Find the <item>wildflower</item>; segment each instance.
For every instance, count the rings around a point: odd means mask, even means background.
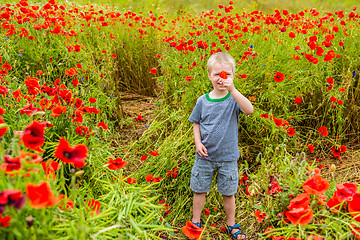
[[[200,239],[200,236],[203,231],[207,229],[203,228],[200,228],[192,223],[191,221],[188,221],[184,227],[182,227],[182,230],[185,236],[191,239]]]
[[[34,120],[31,124],[26,127],[21,138],[25,146],[29,148],[30,149],[41,152],[42,151],[40,148],[44,143],[45,142],[44,133],[44,129],[45,127],[40,123]]]
[[[146,160],[148,156],[146,155],[141,155],[143,156],[139,159],[142,161]]]
[[[328,181],[328,180],[321,178],[321,176],[316,174],[317,175],[315,175],[307,180],[302,186],[305,191],[309,194],[319,195],[323,194],[329,189],[330,185]]]
[[[225,79],[229,78],[227,76],[227,72],[223,71],[219,73],[221,74],[219,76],[224,79]]]
[[[4,162],[1,166],[1,170],[6,172],[10,172],[18,170],[21,168],[20,158],[18,157],[11,158],[10,156],[6,155],[4,157],[5,164]]]
[[[144,120],[141,115],[141,113],[134,119],[137,121],[144,121]]]
[[[69,210],[69,211],[73,209],[74,208],[74,204],[72,200],[68,198],[63,194],[59,194],[58,196],[60,200],[64,200],[60,202],[59,208],[63,210]],[[66,205],[64,208],[65,203]]]
[[[326,127],[324,126],[323,126],[318,129],[320,130],[318,130],[321,135],[326,136],[328,135],[328,132]]]
[[[90,103],[94,103],[98,100],[96,98],[90,97],[89,100]]]
[[[276,82],[281,82],[285,79],[285,75],[279,72],[276,72],[276,76],[275,74],[274,79]]]
[[[127,165],[127,162],[120,158],[115,159],[109,158],[109,161],[104,165],[107,165],[108,168],[112,170],[121,169]]]
[[[260,212],[262,211],[257,210],[254,214],[257,219],[258,222],[261,223],[262,223],[263,219],[268,215],[265,213]]]
[[[87,202],[87,210],[91,210],[96,212],[96,214],[100,214],[100,210],[101,204],[100,202],[92,198],[88,200],[88,203],[87,200],[85,200],[85,204]]]
[[[105,130],[109,129],[108,128],[108,125],[105,124],[103,120],[102,122],[99,122],[97,126],[97,127],[101,127]]]
[[[59,198],[54,196],[54,194],[51,190],[50,187],[49,182],[45,181],[42,181],[42,182],[38,184],[30,183],[26,184],[26,189],[27,195],[30,201],[29,204],[32,207],[36,209],[53,206],[57,204],[59,202]]]
[[[295,101],[296,106],[297,105],[301,102],[301,98],[300,97],[296,97],[294,103]]]
[[[278,118],[280,119],[273,118],[274,121],[277,127],[280,127],[281,126],[283,122],[282,119]]]
[[[261,114],[261,117],[267,119],[269,118],[268,114]]]
[[[63,161],[63,162],[73,164],[75,168],[80,168],[86,165],[85,160],[87,156],[88,152],[88,148],[83,144],[79,144],[72,148],[68,142],[63,137],[59,139],[59,142],[55,150],[54,155],[56,157]]]
[[[310,197],[306,194],[302,194],[291,200],[289,205],[288,206],[289,211],[285,211],[285,214],[287,218],[292,224],[296,224],[305,225],[309,223],[312,220],[313,216],[313,212],[311,206],[309,205],[310,201]]]
[[[208,209],[204,209],[204,212],[206,216],[209,216],[210,212],[210,210]]]
[[[149,154],[153,156],[156,156],[160,154],[155,150],[153,151],[149,151]]]
[[[26,201],[26,197],[25,195],[21,196],[21,190],[13,189],[7,189],[0,193],[0,215],[3,211],[5,209],[1,207],[7,205],[12,206],[19,210],[23,207]]]
[[[360,218],[359,214],[360,210],[360,195],[359,193],[355,193],[350,201],[349,199],[348,202],[348,210],[350,214],[354,217],[357,217],[353,220],[360,222]]]
[[[136,179],[130,177],[126,179],[127,180],[124,180],[130,184],[136,184],[137,183]]]
[[[6,216],[2,217],[0,214],[0,227],[6,227],[10,226],[10,222],[11,218],[10,216]]]
[[[290,127],[287,129],[287,133],[289,137],[293,137],[295,134],[296,133],[294,128]]]
[[[156,68],[152,68],[151,70],[150,68],[150,72],[155,75],[157,73],[157,69]]]
[[[2,125],[0,128],[0,137],[3,137],[5,133],[6,133],[8,129],[6,125],[6,124],[0,116],[0,125]],[[1,113],[0,115],[1,117]]]
[[[314,152],[314,146],[311,144],[307,144],[308,149],[309,147],[310,153],[312,153]]]

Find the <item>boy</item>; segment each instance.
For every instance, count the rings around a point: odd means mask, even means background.
[[[237,160],[240,155],[238,148],[238,122],[240,112],[250,115],[253,111],[253,107],[250,101],[245,97],[234,87],[233,80],[235,73],[235,61],[229,54],[222,52],[214,53],[208,60],[207,67],[208,76],[212,83],[214,90],[199,97],[189,119],[193,123],[193,130],[196,149],[196,155],[194,165],[191,172],[190,188],[194,192],[193,207],[193,214],[192,223],[201,228],[200,217],[205,201],[206,193],[210,191],[211,184],[215,170],[217,170],[218,192],[223,195],[223,201],[227,222],[229,232],[234,239],[246,239],[245,234],[241,231],[239,223],[235,225],[235,195],[238,185],[238,173]]]

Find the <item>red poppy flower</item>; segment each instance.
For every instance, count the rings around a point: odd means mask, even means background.
[[[155,75],[157,73],[157,69],[156,68],[152,68],[151,70],[150,68],[150,72]]]
[[[127,182],[130,184],[136,184],[137,183],[136,179],[130,177],[126,179],[126,183]]]
[[[55,171],[59,169],[60,168],[60,164],[57,162],[50,159],[49,160],[45,162],[41,162],[41,164],[45,173],[47,177],[51,177],[54,181],[56,178]]]
[[[190,239],[200,239],[201,233],[207,229],[203,228],[200,228],[192,223],[191,221],[188,221],[185,226],[182,227],[182,232],[183,230],[184,235]]]
[[[225,71],[221,71],[220,73],[220,77],[224,79],[225,79],[229,78],[227,76],[227,72]]]
[[[208,209],[204,209],[204,212],[206,216],[209,216],[210,212],[210,210]]]
[[[30,201],[29,204],[32,207],[36,209],[53,206],[57,204],[59,202],[59,198],[54,196],[54,193],[51,191],[49,183],[46,181],[42,181],[41,183],[37,184],[30,183],[26,184],[26,189],[27,195]]]
[[[12,68],[12,67],[9,63],[5,62],[2,67],[4,69],[11,70]]]
[[[6,227],[10,226],[10,222],[11,218],[10,216],[6,216],[2,217],[0,214],[0,227]]]
[[[299,208],[306,208],[310,203],[310,198],[309,194],[305,193],[303,194],[301,194],[294,198],[295,199],[290,200],[290,204],[288,205],[288,209]]]
[[[74,208],[74,204],[72,200],[68,198],[63,194],[59,194],[58,197],[61,201],[62,200],[59,205],[59,208],[63,210],[69,210],[69,211],[73,209]]]
[[[290,39],[291,38],[295,38],[296,37],[295,33],[291,32],[289,34]]]
[[[290,127],[287,129],[287,133],[289,137],[293,137],[295,134],[296,133],[294,128]]]
[[[328,180],[321,178],[321,176],[319,175],[314,175],[314,176],[308,179],[303,185],[304,190],[309,194],[319,195],[324,193],[329,189],[330,185],[328,181]]]
[[[108,129],[108,125],[105,124],[103,120],[102,122],[98,122],[100,123],[96,126],[98,127],[102,127],[105,131],[106,130]]]
[[[141,115],[141,113],[134,119],[137,121],[144,121],[144,120]]]
[[[39,148],[44,144],[45,139],[44,136],[44,129],[45,127],[40,123],[36,121],[35,121],[26,127],[21,138],[25,146],[29,148],[30,149],[41,152],[43,151]]]
[[[341,145],[339,149],[340,153],[343,153],[347,151],[347,150],[346,146],[342,145]]]
[[[305,225],[311,222],[311,221],[313,217],[313,212],[311,207],[309,206],[305,207],[307,208],[294,208],[290,210],[285,212],[285,214],[287,218],[292,224],[296,224]]]
[[[148,156],[147,155],[143,155],[140,160],[142,161],[146,160]]]
[[[326,136],[328,135],[328,132],[326,127],[324,126],[323,126],[318,129],[320,130],[318,130],[321,135]]]
[[[355,193],[352,198],[352,200],[348,200],[348,210],[350,214],[354,217],[356,217],[355,220],[356,221],[360,222],[360,195],[359,193]]]
[[[151,182],[153,179],[153,175],[152,174],[148,174],[145,178],[145,179],[147,182]]]
[[[276,76],[275,74],[274,79],[276,82],[281,82],[285,79],[285,75],[279,72],[276,72]]]
[[[108,164],[107,167],[112,170],[121,169],[127,165],[127,162],[120,158],[115,159],[109,158],[110,160],[105,164]]]
[[[256,216],[254,217],[256,217],[258,222],[261,223],[262,223],[263,219],[268,215],[265,213],[260,212],[262,211],[257,210],[254,215]]]
[[[358,190],[357,186],[355,183],[351,183],[345,182],[345,183],[336,185],[336,189],[337,189],[334,194],[334,197],[339,198],[337,199],[341,202],[345,200],[350,200]]]
[[[0,85],[0,94],[2,94],[5,99],[5,96],[8,92],[8,88],[4,86]]]
[[[280,119],[276,119],[274,116],[273,119],[277,127],[281,126],[283,122],[282,123],[282,119],[278,118]]]
[[[1,170],[7,172],[11,172],[17,170],[19,170],[21,166],[20,159],[19,157],[11,158],[10,156],[6,155],[5,154],[4,161],[6,162],[1,165]]]
[[[312,153],[314,152],[314,146],[312,144],[308,144],[307,146],[309,149],[311,154]]]
[[[87,202],[87,206],[88,206],[87,209],[88,210],[96,211],[96,214],[100,214],[101,213],[99,209],[100,209],[101,205],[102,204],[98,201],[94,199],[90,199],[89,198],[88,203],[86,199],[85,202]]]
[[[19,154],[20,159],[25,159],[27,163],[31,163],[36,164],[40,163],[43,159],[41,156],[35,153],[29,153],[22,150],[21,151],[20,149]]]
[[[7,189],[0,193],[0,214],[2,214],[5,205],[7,204],[10,206],[12,206],[19,210],[23,207],[26,201],[26,197],[25,195],[21,196],[21,190],[13,189]],[[3,207],[1,207],[2,204]]]
[[[149,154],[153,156],[156,156],[160,154],[155,150],[153,151],[149,151]]]
[[[57,106],[52,109],[52,113],[51,116],[55,118],[60,116],[61,113],[66,113],[67,109],[67,107],[65,106]]]
[[[0,116],[3,116],[1,115],[5,114],[6,110],[2,107],[0,107]]]
[[[97,100],[97,99],[92,97],[90,98],[89,99],[90,104],[91,103],[95,103]]]
[[[333,197],[329,199],[326,205],[331,209],[331,212],[336,213],[340,208],[340,204],[343,202],[338,200],[340,199],[336,198],[338,197],[333,196]]]
[[[300,97],[296,97],[294,102],[296,102],[294,103],[298,105],[301,101],[301,98]]]
[[[0,116],[0,125],[2,125],[0,128],[0,137],[3,137],[6,132],[7,132],[8,128],[7,129],[6,124]]]
[[[261,118],[262,117],[266,119],[270,118],[269,117],[268,114],[261,114]]]
[[[79,144],[72,148],[68,142],[63,137],[59,139],[59,143],[54,153],[54,156],[59,159],[66,163],[69,163],[74,165],[74,167],[79,168],[83,167],[86,163],[85,162],[86,156],[87,158],[88,151],[87,147],[83,144]]]

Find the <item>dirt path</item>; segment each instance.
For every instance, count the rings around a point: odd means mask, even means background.
[[[123,114],[123,118],[119,127],[117,130],[119,134],[117,140],[117,144],[122,146],[127,145],[132,141],[136,141],[152,122],[156,115],[156,111],[157,106],[154,104],[158,101],[158,97],[150,97],[137,94],[133,93],[121,93],[121,104]]]

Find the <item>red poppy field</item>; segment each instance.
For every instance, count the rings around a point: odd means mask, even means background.
[[[211,9],[170,11],[156,7],[147,10],[125,9],[117,5],[59,2],[52,0],[40,3],[23,0],[17,2],[0,4],[0,234],[1,239],[186,239],[183,232],[195,239],[228,239],[221,197],[216,191],[216,182],[207,197],[202,217],[204,230],[194,229],[187,221],[191,220],[192,194],[189,185],[195,150],[191,124],[188,119],[198,97],[213,88],[205,70],[210,54],[220,51],[231,53],[236,62],[235,87],[253,103],[254,114],[240,116],[239,132],[240,170],[239,190],[236,196],[237,208],[236,221],[243,226],[248,239],[300,240],[343,239],[360,239],[359,147],[360,71],[360,15],[355,3],[337,11],[318,10],[314,8],[269,10],[245,9],[237,1],[221,2]],[[130,112],[124,93],[137,94],[132,99],[142,106],[138,112]]]

